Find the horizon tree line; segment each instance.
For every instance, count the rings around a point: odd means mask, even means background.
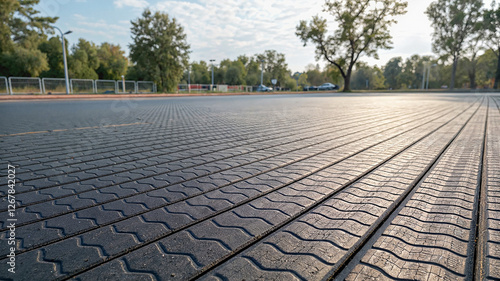
[[[383,66],[370,66],[361,61],[364,56],[378,58],[377,50],[393,48],[389,29],[399,15],[406,13],[407,2],[395,0],[326,0],[324,7],[340,25],[335,31],[328,33],[327,20],[316,16],[309,22],[302,20],[296,28],[296,34],[304,44],[313,44],[316,48],[316,60],[326,62],[326,66],[308,65],[304,71],[293,73],[289,70],[285,55],[275,50],[268,50],[252,56],[242,55],[233,60],[226,58],[214,65],[214,83],[233,85],[260,85],[261,60],[264,60],[264,84],[271,85],[271,79],[278,79],[277,87],[296,90],[309,85],[318,85],[327,82],[338,84],[346,91],[368,89],[420,89],[424,68],[428,68],[432,75],[429,84],[429,88],[490,87],[497,89],[500,77],[500,5],[493,0],[490,8],[484,8],[481,0],[435,0],[425,11],[433,25],[433,50],[438,57],[414,55],[408,58],[394,57]],[[211,65],[205,61],[189,62],[190,47],[183,28],[175,19],[167,14],[146,9],[139,18],[132,20],[130,52],[129,58],[119,45],[106,42],[99,45],[81,38],[72,47],[67,46],[69,76],[75,78],[117,80],[123,75],[132,80],[153,80],[161,91],[176,91],[178,83],[187,83],[189,78],[192,83],[211,84]],[[64,77],[60,36],[50,36],[54,34],[52,24],[57,23],[58,17],[41,17],[34,7],[40,0],[21,1],[8,0],[0,2],[0,76],[45,77]]]

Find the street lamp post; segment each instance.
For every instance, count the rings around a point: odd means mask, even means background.
[[[210,59],[210,61],[212,65],[212,70],[211,85],[211,91],[213,91],[214,81],[214,66],[213,61],[214,63],[215,59]]]
[[[68,75],[67,60],[66,55],[65,44],[64,35],[66,35],[72,33],[72,31],[68,31],[64,33],[58,27],[54,26],[61,34],[62,41],[63,55],[64,67],[65,75],[66,93],[66,94],[70,94],[69,87],[69,80]]]
[[[122,85],[123,93],[126,93],[125,78],[125,76],[123,75],[121,75],[122,81]]]
[[[431,66],[430,62],[426,62],[428,63],[424,63],[423,68],[422,86],[422,90],[426,89],[427,91],[428,89],[430,72],[432,66],[433,67],[437,66],[437,64],[432,64]]]

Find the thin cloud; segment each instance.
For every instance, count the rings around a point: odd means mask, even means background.
[[[143,0],[116,0],[113,2],[116,7],[121,8],[126,7],[130,7],[135,8],[142,9],[149,6],[149,4],[147,1]]]
[[[185,29],[190,44],[192,49],[191,60],[207,60],[213,58],[219,60],[227,58],[235,59],[239,55],[253,55],[257,53],[262,53],[266,50],[273,49],[283,53],[295,47],[295,51],[303,46],[295,35],[295,27],[301,19],[310,19],[322,6],[323,0],[304,1],[295,3],[285,0],[270,1],[266,0],[251,0],[247,1],[225,0],[202,0],[195,2],[177,1],[161,1],[154,6],[155,10],[164,12],[177,19]],[[287,54],[287,59],[290,63],[291,55]]]

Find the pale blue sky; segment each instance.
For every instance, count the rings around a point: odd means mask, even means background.
[[[329,19],[333,18],[321,12],[324,0],[193,0],[42,0],[37,8],[45,15],[58,16],[57,26],[64,30],[72,30],[73,34],[66,36],[71,45],[80,37],[97,43],[108,42],[118,44],[128,53],[128,45],[131,41],[130,36],[130,21],[138,18],[146,6],[152,10],[165,12],[174,17],[184,26],[192,52],[190,56],[191,61],[215,59],[219,61],[226,58],[234,59],[241,54],[252,55],[272,49],[285,54],[289,67],[293,71],[303,71],[308,64],[316,64],[314,57],[314,47],[310,46],[305,47],[295,35],[295,28],[300,20],[310,20],[313,15],[319,14]],[[414,54],[431,55],[431,39],[432,29],[424,11],[433,0],[409,0],[408,14],[398,18],[399,23],[391,29],[394,40],[393,49],[388,51],[380,51],[380,60],[364,57],[360,59],[372,65],[383,65],[391,58],[397,56],[408,57]],[[490,0],[485,0],[485,4],[489,7]],[[321,66],[325,65],[324,61],[319,61]],[[335,23],[329,22],[333,29]]]

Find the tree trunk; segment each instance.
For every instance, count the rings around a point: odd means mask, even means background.
[[[458,63],[458,59],[456,56],[453,60],[452,73],[450,87],[450,88],[452,91],[455,87],[455,79],[457,68]]]
[[[347,75],[346,76],[345,78],[344,76],[344,87],[343,92],[351,92],[350,83],[350,79],[351,77]]]
[[[499,89],[500,83],[500,48],[499,46],[498,54],[497,67],[495,79],[494,85],[494,89]]]
[[[351,92],[350,82],[351,78],[352,71],[352,67],[349,67],[346,74],[344,78],[344,87],[343,92]]]
[[[470,89],[476,89],[476,79],[475,81],[476,75],[476,71],[474,66],[470,71],[469,69],[468,77],[469,75],[470,85]]]

